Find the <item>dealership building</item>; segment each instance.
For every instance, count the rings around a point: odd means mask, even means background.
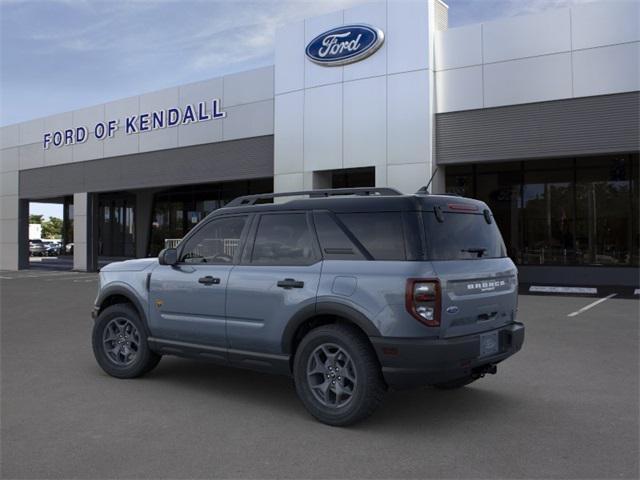
[[[489,204],[502,231],[508,252],[520,269],[521,281],[549,285],[638,285],[639,246],[640,58],[640,3],[631,1],[593,3],[449,29],[447,6],[438,0],[404,1],[388,0],[332,13],[281,27],[275,35],[275,65],[170,88],[1,128],[0,269],[29,268],[28,223],[30,201],[64,204],[64,242],[73,243],[73,263],[75,270],[96,270],[101,259],[154,256],[166,245],[176,242],[207,214],[239,195],[323,188],[389,186],[411,194],[432,180],[431,193],[451,193],[478,198]]]

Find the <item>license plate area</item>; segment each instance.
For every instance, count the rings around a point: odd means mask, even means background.
[[[500,347],[499,334],[498,330],[494,332],[492,332],[480,335],[480,358],[498,354]]]

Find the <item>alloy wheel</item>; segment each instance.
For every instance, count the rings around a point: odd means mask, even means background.
[[[125,367],[131,365],[135,360],[139,351],[140,341],[140,336],[137,328],[131,321],[123,317],[118,317],[110,321],[104,329],[103,338],[104,352],[110,361],[121,367]]]
[[[357,387],[357,376],[354,363],[347,351],[335,343],[324,343],[317,347],[311,354],[307,363],[307,383],[314,397],[324,406],[337,409],[346,405],[351,401]]]

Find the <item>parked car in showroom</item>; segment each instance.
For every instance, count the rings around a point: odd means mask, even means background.
[[[46,256],[47,253],[47,249],[44,243],[41,239],[30,239],[29,242],[29,252],[30,256]]]
[[[391,188],[322,190],[241,197],[215,211],[188,233],[176,248],[163,249],[158,258],[114,262],[101,269],[98,295],[94,305],[92,344],[97,363],[109,374],[119,378],[135,378],[154,369],[164,354],[212,360],[218,363],[293,376],[299,398],[310,414],[325,424],[346,426],[368,417],[378,407],[386,390],[428,385],[442,389],[460,388],[497,371],[497,365],[521,349],[524,339],[524,326],[516,320],[518,283],[516,267],[507,255],[501,235],[488,206],[481,201],[453,196],[420,194],[404,196]],[[258,202],[287,196],[306,197],[268,204]]]

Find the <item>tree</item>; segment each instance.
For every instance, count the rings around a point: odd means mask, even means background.
[[[54,217],[50,217],[49,220],[42,223],[42,238],[61,238],[63,223],[62,219]]]
[[[32,224],[42,224],[44,220],[44,216],[42,215],[38,215],[32,214],[30,215],[29,216],[29,223]]]

